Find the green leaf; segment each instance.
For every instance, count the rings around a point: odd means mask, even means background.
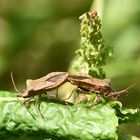
[[[118,116],[119,120],[119,124],[123,123],[127,123],[131,122],[140,124],[140,111],[137,107],[137,109],[129,109],[122,107],[122,106],[121,102],[117,101],[114,101],[109,103],[111,106],[112,107],[116,110],[116,115]]]
[[[8,100],[1,100],[5,97],[1,97],[0,104],[0,117],[1,115],[0,124],[0,138],[3,139],[40,139],[50,139],[55,140],[59,139],[74,140],[95,140],[99,139],[106,140],[117,140],[116,128],[118,125],[118,119],[115,113],[115,110],[108,105],[99,104],[95,106],[91,109],[85,107],[81,105],[64,105],[57,103],[46,101],[47,102],[42,101],[40,107],[41,113],[43,114],[44,120],[41,116],[36,107],[32,104],[29,110],[35,118],[33,118],[24,106],[19,103],[15,97],[15,101],[10,99],[12,94],[13,93],[9,93],[9,97],[5,98]],[[7,92],[0,92],[0,95],[5,93]]]

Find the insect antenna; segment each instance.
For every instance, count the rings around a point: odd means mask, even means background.
[[[137,84],[134,84],[132,85],[127,88],[120,91],[115,92],[111,92],[108,96],[108,97],[112,97],[111,96],[116,98],[120,96],[120,94],[124,94],[123,93],[127,94],[129,89],[130,89],[136,85]]]
[[[120,91],[119,93],[121,94],[122,93],[128,93],[128,90],[135,86],[136,84],[136,83],[132,85],[125,89]]]
[[[129,86],[126,90],[128,90],[136,85],[136,83],[132,84],[134,85]]]
[[[13,86],[16,92],[21,93],[17,88],[15,84],[14,78],[13,77],[13,73],[11,71],[11,78]]]
[[[13,73],[11,71],[11,77],[12,83],[16,92],[19,93],[21,93],[16,87],[13,76]],[[20,104],[24,106],[29,113],[33,118],[34,119],[36,120],[32,113],[28,110],[24,103],[23,103],[20,101],[18,96],[16,96],[17,100],[21,103]]]

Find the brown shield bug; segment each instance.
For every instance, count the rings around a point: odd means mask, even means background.
[[[81,74],[69,74],[69,76],[67,78],[70,83],[77,86],[77,87],[76,91],[78,92],[82,92],[88,94],[93,93],[97,94],[97,102],[99,102],[99,96],[102,95],[106,97],[110,97],[114,99],[116,99],[121,95],[119,94],[128,93],[128,90],[134,86],[135,85],[132,85],[129,87],[123,90],[117,92],[113,91],[111,87],[110,86],[110,81],[111,83],[110,79],[102,79],[94,78],[89,75]]]
[[[47,92],[48,91],[55,89],[56,89],[61,86],[61,85],[67,81],[68,73],[66,72],[52,72],[47,75],[38,79],[33,80],[31,79],[26,80],[26,87],[27,87],[25,91],[21,94],[18,94],[17,97],[21,97],[26,98],[34,97],[35,95],[39,95]],[[12,81],[16,91],[19,92],[16,87],[13,79],[13,77],[11,74]]]
[[[17,97],[29,98],[23,103],[24,106],[25,102],[29,102],[29,100],[31,100],[34,96],[38,95],[39,97],[40,98],[42,94],[47,94],[47,91],[54,90],[54,89],[58,89],[61,85],[67,81],[68,73],[66,72],[52,72],[47,75],[38,79],[33,80],[31,79],[26,80],[26,87],[27,87],[25,91],[21,94],[18,94]],[[11,76],[12,82],[16,91],[19,93],[20,93],[17,89],[15,85],[14,80],[11,72]],[[39,99],[37,99],[35,104],[38,105],[40,104],[38,104]],[[42,113],[41,116],[43,117]],[[39,110],[39,105],[38,108]],[[39,111],[41,114],[40,110]],[[29,113],[31,114],[30,111]]]

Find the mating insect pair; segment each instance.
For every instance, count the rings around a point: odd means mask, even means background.
[[[131,86],[123,90],[116,92],[114,92],[110,86],[110,80],[108,79],[99,79],[91,77],[90,75],[78,73],[79,74],[71,74],[67,72],[52,72],[47,75],[38,79],[34,80],[28,79],[26,82],[27,89],[21,94],[18,94],[17,97],[21,97],[26,98],[28,99],[24,102],[30,101],[34,96],[38,95],[40,99],[40,97],[45,94],[47,98],[47,92],[52,90],[57,89],[66,82],[68,82],[72,84],[72,85],[76,85],[78,87],[74,90],[77,91],[79,93],[89,94],[93,93],[97,94],[97,98],[96,102],[100,101],[99,100],[99,96],[102,95],[106,97],[110,97],[114,99],[118,98],[121,95],[119,94],[127,93],[130,88],[134,86],[134,85]],[[19,92],[16,88],[13,78],[13,77],[11,74],[12,81],[15,88],[17,92]],[[72,92],[67,99],[69,99],[72,95],[73,92]],[[58,93],[57,91],[56,98],[58,98]],[[36,104],[38,104],[38,100],[37,99]],[[64,100],[66,100],[65,98]]]

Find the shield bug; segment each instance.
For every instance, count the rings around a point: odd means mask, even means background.
[[[97,94],[97,102],[99,102],[99,96],[102,95],[106,97],[110,97],[114,99],[116,99],[121,95],[119,94],[128,93],[128,90],[134,86],[135,85],[132,85],[129,87],[123,90],[117,92],[112,90],[112,89],[110,85],[111,80],[109,79],[102,79],[94,78],[89,75],[81,74],[69,74],[69,76],[67,78],[70,83],[77,86],[77,87],[76,91],[80,93],[81,92],[88,94],[93,93]]]
[[[18,94],[17,97],[21,97],[26,98],[34,97],[34,96],[42,94],[47,92],[48,91],[55,89],[56,89],[62,85],[62,84],[66,82],[68,75],[68,73],[66,72],[52,72],[47,75],[38,79],[33,80],[31,79],[26,80],[26,89],[22,94]],[[11,75],[12,83],[13,83],[15,90],[19,93],[20,93],[17,89],[14,82],[12,74]]]
[[[34,96],[38,95],[39,97],[39,99],[35,101],[37,102],[34,104],[39,105],[39,102],[40,97],[44,94],[47,94],[47,91],[52,91],[50,90],[58,89],[61,85],[67,81],[68,73],[66,72],[53,72],[49,73],[49,74],[45,76],[34,80],[30,79],[26,80],[26,89],[22,94],[18,94],[17,97],[22,97],[28,99],[23,103],[24,105],[27,101],[29,104],[29,102]],[[12,73],[11,72],[11,76],[12,82],[16,91],[19,93],[20,93],[17,89],[15,85]],[[38,105],[38,110],[39,108],[39,107]],[[39,111],[41,114],[40,110]],[[41,115],[42,117],[42,114]]]

